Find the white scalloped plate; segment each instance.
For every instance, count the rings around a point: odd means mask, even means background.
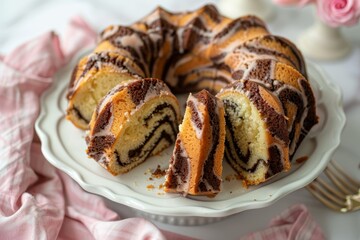
[[[329,81],[320,70],[310,64],[308,69],[310,80],[314,89],[317,100],[317,110],[320,117],[320,122],[306,138],[300,147],[294,159],[304,156],[309,156],[308,160],[301,164],[294,163],[291,171],[287,173],[278,175],[268,182],[259,186],[246,189],[242,187],[241,182],[235,179],[225,180],[234,174],[228,164],[224,161],[223,186],[222,192],[214,198],[200,197],[190,197],[186,198],[178,194],[167,194],[159,187],[165,178],[149,180],[151,176],[149,169],[154,170],[159,163],[162,169],[166,169],[172,150],[171,146],[160,155],[153,157],[125,175],[114,177],[92,160],[87,157],[85,153],[86,146],[83,132],[75,128],[70,122],[65,119],[65,112],[67,101],[65,97],[71,71],[77,60],[75,59],[68,66],[58,73],[54,85],[42,96],[41,105],[41,112],[36,123],[36,130],[42,142],[42,152],[49,162],[66,173],[82,186],[86,191],[103,196],[115,202],[120,203],[144,212],[148,215],[164,215],[171,219],[165,222],[173,223],[176,217],[183,219],[187,217],[203,217],[215,219],[250,209],[265,207],[288,194],[307,185],[323,171],[340,141],[340,136],[345,123],[345,117],[342,107],[340,90]],[[154,188],[150,189],[151,184]]]

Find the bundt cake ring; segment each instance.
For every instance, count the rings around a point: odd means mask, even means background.
[[[147,159],[175,142],[175,146],[166,176],[165,191],[196,195],[216,195],[220,190],[221,183],[222,159],[226,159],[247,186],[260,184],[276,174],[290,169],[292,157],[307,133],[317,122],[315,99],[308,81],[304,59],[294,44],[284,38],[270,34],[264,22],[255,16],[245,16],[234,20],[221,16],[213,5],[207,5],[192,12],[172,13],[159,8],[131,26],[111,25],[101,32],[97,46],[92,53],[80,60],[72,75],[67,96],[68,100],[67,117],[76,127],[87,131],[87,154],[114,175],[125,173]],[[179,131],[178,127],[181,120],[179,104],[174,94],[193,93],[188,99],[184,118]]]

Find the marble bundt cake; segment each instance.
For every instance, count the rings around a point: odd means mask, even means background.
[[[307,133],[317,121],[314,97],[307,76],[305,64],[301,54],[294,44],[284,38],[271,35],[263,21],[254,16],[245,16],[234,20],[221,16],[213,5],[207,5],[195,11],[176,13],[171,13],[159,8],[130,26],[109,26],[100,35],[98,44],[93,53],[81,60],[74,71],[68,94],[69,103],[66,116],[76,126],[83,129],[90,128],[88,153],[104,166],[114,164],[106,168],[114,174],[125,172],[135,165],[127,163],[141,161],[152,152],[160,152],[161,146],[150,152],[151,147],[141,145],[146,135],[155,125],[144,126],[144,135],[134,134],[134,141],[130,148],[126,147],[121,151],[120,145],[114,145],[114,140],[93,140],[105,132],[97,127],[98,116],[107,116],[105,103],[116,106],[130,97],[123,88],[120,92],[118,85],[131,79],[138,79],[126,86],[135,85],[147,78],[161,79],[175,93],[197,92],[206,89],[209,93],[190,96],[191,100],[203,95],[208,99],[214,99],[215,93],[222,100],[225,108],[227,143],[225,153],[226,158],[234,169],[242,176],[246,184],[257,184],[280,172],[288,170],[290,166],[289,161]],[[176,175],[179,171],[176,166],[179,162],[176,157],[183,159],[191,155],[186,147],[189,143],[181,133],[176,142],[167,184],[168,191],[177,191],[194,194],[214,194],[219,190],[207,180],[206,187],[195,188],[201,183],[184,183],[184,179]],[[164,121],[165,135],[155,134],[151,141],[155,141],[156,136],[170,136],[173,142],[176,130],[175,120],[179,115],[173,95],[168,91],[167,99],[174,110],[172,120]],[[131,126],[131,123],[123,122],[126,117],[121,114],[113,118],[119,126]],[[140,118],[150,118],[152,111],[149,107],[148,112],[132,111]],[[119,141],[118,135],[123,134],[119,129],[109,135]],[[198,154],[208,150],[205,146],[200,148]],[[214,176],[205,171],[203,177]],[[136,155],[140,160],[133,160],[130,156]],[[183,124],[191,124],[190,120],[185,119]],[[142,88],[147,84],[141,86],[139,91],[148,91]],[[144,149],[138,154],[134,149]],[[126,109],[134,107],[131,103]],[[132,120],[136,126],[138,120]],[[221,179],[217,172],[217,179]]]
[[[276,174],[290,169],[289,154],[288,150],[289,142],[287,127],[287,121],[280,102],[267,90],[262,86],[250,81],[239,80],[234,82],[226,87],[216,96],[224,102],[226,125],[226,139],[225,158],[229,163],[239,174],[243,181],[247,185],[255,185],[265,181]]]
[[[114,175],[116,175],[127,172],[144,161],[148,157],[156,154],[174,143],[178,130],[178,126],[180,119],[180,113],[178,101],[168,88],[161,80],[145,78],[140,80],[135,80],[124,82],[114,87],[100,102],[92,117],[90,124],[90,131],[86,139],[88,145],[87,154]]]
[[[169,168],[167,172],[165,186],[165,191],[170,192],[179,192],[185,195],[189,194],[194,195],[215,195],[220,191],[222,170],[222,161],[224,152],[225,130],[224,108],[222,102],[205,90],[203,90],[198,93],[189,96],[183,121],[180,128],[175,145]]]

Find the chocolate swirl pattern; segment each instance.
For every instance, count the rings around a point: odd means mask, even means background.
[[[226,139],[225,158],[229,163],[240,175],[246,185],[251,185],[258,184],[265,181],[270,177],[279,172],[286,171],[290,168],[289,155],[288,151],[289,141],[287,129],[287,122],[282,110],[280,103],[263,87],[253,82],[245,80],[239,80],[224,88],[217,96],[223,101],[226,115]]]
[[[156,154],[173,143],[178,132],[177,127],[179,122],[180,116],[179,106],[177,100],[167,87],[161,80],[154,79],[131,80],[118,85],[108,94],[101,100],[94,114],[90,123],[90,131],[87,137],[88,146],[87,151],[88,155],[94,159],[102,166],[114,175],[126,172],[133,168],[144,161],[150,156]]]
[[[315,99],[309,83],[300,72],[288,65],[272,59],[259,59],[257,60],[243,63],[238,70],[242,72],[242,79],[253,81],[268,89],[281,105],[285,115],[288,119],[288,128],[290,143],[290,156],[292,157],[302,141],[304,137],[310,129],[309,126],[315,125],[318,121],[316,114],[315,103]]]
[[[295,67],[306,79],[307,77],[306,66],[301,52],[297,49],[295,45],[285,38],[273,35],[265,35],[250,40],[240,45],[235,49],[234,48],[233,54],[227,55],[225,61],[227,65],[229,65],[231,69],[238,69],[240,65],[244,62],[259,59],[273,59],[278,61],[289,65]]]

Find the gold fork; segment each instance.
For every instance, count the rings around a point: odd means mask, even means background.
[[[320,177],[316,179],[306,187],[312,194],[326,206],[336,211],[343,212],[343,213],[355,211],[360,210],[360,182],[347,175],[333,160],[328,165],[324,172],[328,179],[332,182],[334,186],[331,185],[324,180],[320,178]]]

